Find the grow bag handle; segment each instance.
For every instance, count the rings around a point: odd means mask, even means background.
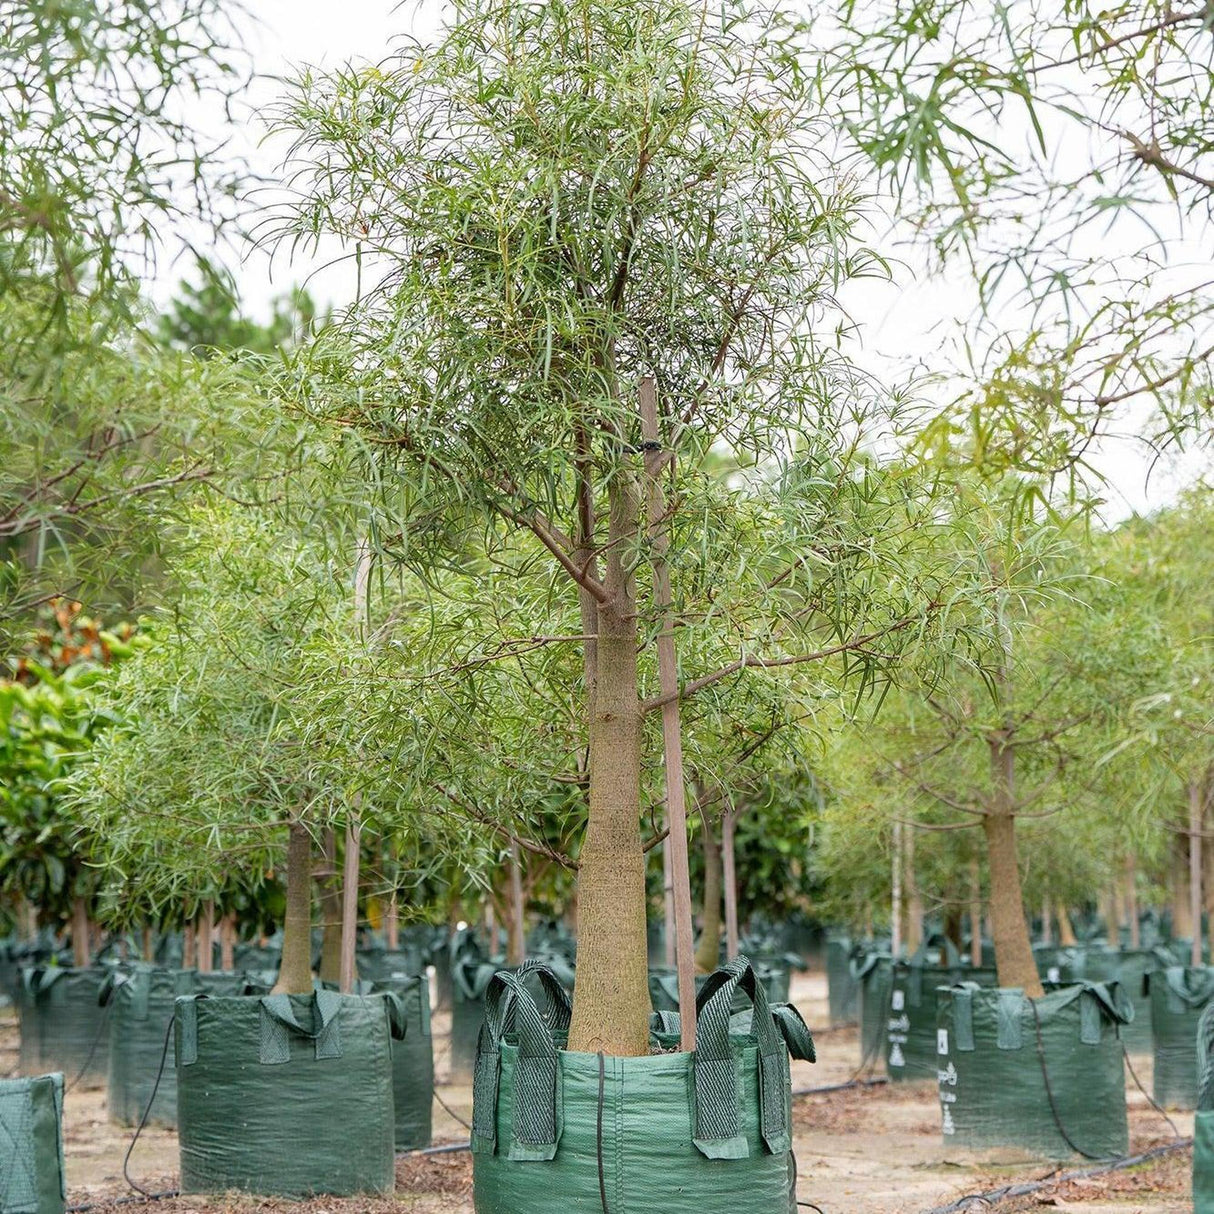
[[[709,976],[697,998],[697,1045],[693,1064],[696,1100],[693,1143],[702,1154],[711,1159],[736,1159],[749,1157],[749,1144],[740,1124],[735,1053],[729,1036],[734,993],[740,989],[753,1003],[752,1030],[758,1044],[761,1137],[772,1154],[787,1152],[791,1147],[789,1096],[791,1088],[788,1050],[778,1032],[764,989],[749,959],[741,955]]]
[[[518,1053],[515,1064],[511,1135],[507,1158],[517,1161],[544,1161],[554,1159],[560,1135],[558,1108],[559,1057],[553,1031],[523,979],[535,972],[549,995],[551,1019],[563,1033],[571,1021],[571,1003],[552,970],[541,962],[532,960],[513,972],[502,970],[493,975],[485,995],[485,1019],[479,1034],[473,1083],[474,1107],[472,1150],[492,1153],[496,1148],[496,1119],[501,1043],[509,1036],[516,1036]]]
[[[430,1037],[430,1016],[428,983],[423,975],[415,975],[398,984],[398,989],[379,992],[384,996],[388,1009],[389,1025],[393,1039],[398,1041],[406,1039],[410,1019],[407,1003],[408,995],[418,991],[418,1012],[417,1017],[419,1030],[424,1037]]]
[[[1182,1006],[1175,1009],[1179,1012],[1182,1008],[1195,1009],[1202,1006],[1214,996],[1214,969],[1204,966],[1195,968],[1177,965],[1169,967],[1162,973],[1167,986],[1169,1000],[1173,998]]]
[[[22,984],[28,994],[38,995],[50,990],[59,979],[67,972],[65,967],[55,965],[29,967],[22,970]]]
[[[850,959],[849,966],[853,978],[859,981],[863,979],[876,968],[880,960],[879,952],[864,950],[857,956]]]
[[[961,957],[956,945],[948,936],[940,932],[926,933],[923,940],[907,962],[911,967],[921,968],[928,965],[927,955],[929,948],[938,945],[943,951],[943,964],[945,968],[959,968],[961,964]]]
[[[291,1035],[314,1041],[314,1055],[317,1060],[341,1058],[342,1054],[339,1013],[343,1000],[341,993],[324,990],[315,990],[310,997],[320,1026],[314,1029],[305,1027],[296,1018],[290,995],[284,994],[273,994],[260,997],[260,1063],[270,1065],[285,1064],[291,1060],[290,1049]]]

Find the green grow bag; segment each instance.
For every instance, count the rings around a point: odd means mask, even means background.
[[[679,1011],[677,971],[662,967],[651,967],[648,977],[652,1008],[656,1012]],[[791,974],[787,965],[777,965],[758,962],[751,962],[759,981],[763,984],[769,1003],[782,1003],[788,1001],[791,979]],[[697,996],[712,975],[696,974]],[[741,1010],[749,1005],[744,994],[738,994],[736,1010]]]
[[[106,1080],[108,1061],[108,1009],[102,1005],[101,993],[111,974],[108,969],[39,966],[23,968],[17,1005],[20,1019],[20,1068],[26,1075],[59,1070],[67,1075],[69,1084],[77,1082],[87,1087],[103,1086]]]
[[[963,964],[954,945],[946,940],[940,955],[942,964],[932,964],[926,943],[909,960],[892,963],[890,976],[889,1009],[885,1043],[886,1071],[892,1081],[935,1081],[937,1077],[937,987],[968,981],[984,987],[997,986],[996,971],[992,968],[976,968]]]
[[[234,1190],[302,1199],[312,1195],[389,1194],[394,1189],[394,1107],[392,1081],[392,1007],[387,997],[346,995],[321,989],[308,996],[182,997],[175,1002],[175,1033],[182,1192],[217,1193]]]
[[[392,1068],[395,1123],[395,1147],[397,1151],[420,1149],[430,1145],[432,1134],[432,1114],[434,1090],[434,1059],[431,1026],[429,984],[426,975],[421,974],[397,980],[375,981],[361,980],[356,987],[357,994],[384,994],[391,998],[393,1019]]]
[[[138,963],[126,969],[113,972],[101,997],[110,1000],[107,1105],[109,1119],[126,1126],[139,1124],[155,1088],[155,1099],[148,1114],[148,1124],[169,1127],[177,1125],[177,1080],[172,1048],[166,1053],[176,997],[186,995],[228,996],[243,993],[246,981],[242,975],[221,972],[202,974],[195,970],[166,970],[144,963]]]
[[[404,981],[425,972],[425,960],[420,946],[406,942],[404,946],[395,950],[377,947],[359,950],[357,956],[357,973],[360,978],[372,981]]]
[[[61,1072],[37,1077],[0,1080],[0,1210],[5,1214],[64,1214],[66,1194],[62,1133],[64,1078]]]
[[[892,960],[889,954],[871,951],[853,957],[851,965],[857,984],[859,1012],[861,1057],[860,1064],[861,1070],[878,1064],[885,1056],[887,1040],[892,974]]]
[[[569,1210],[698,1214],[706,1208],[761,1214],[795,1214],[795,1162],[791,1149],[790,1049],[812,1061],[814,1044],[798,1014],[787,1004],[772,1008],[747,958],[741,957],[711,976],[698,997],[698,1047],[694,1054],[677,1052],[677,1015],[655,1013],[653,1046],[662,1052],[631,1059],[563,1050],[570,1014],[568,998],[550,970],[534,966],[496,975],[486,995],[487,1016],[476,1068],[472,1141],[475,1214],[567,1214]],[[541,1012],[524,978],[529,968],[539,975],[548,996],[546,1014]],[[753,1012],[731,1014],[739,988],[753,1001]]]
[[[1198,1083],[1197,1028],[1203,1010],[1214,998],[1214,968],[1173,966],[1156,972],[1150,976],[1150,990],[1154,1047],[1153,1095],[1156,1104],[1181,1109],[1195,1109]]]
[[[1214,1001],[1206,1006],[1199,1019],[1195,1044],[1199,1070],[1194,1128],[1192,1190],[1194,1214],[1214,1214]]]
[[[1088,977],[1084,950],[1077,946],[1064,947],[1058,946],[1034,945],[1033,952],[1039,974],[1042,981],[1054,985],[1062,985],[1085,981]],[[1106,980],[1115,978],[1115,972],[1106,976]]]
[[[828,988],[829,1024],[834,1027],[855,1023],[858,1016],[858,985],[851,966],[852,954],[852,944],[846,935],[828,935],[826,946],[826,969]]]
[[[967,983],[938,990],[939,1088],[945,1141],[967,1148],[1018,1147],[1049,1159],[1066,1159],[1078,1154],[1093,1160],[1123,1157],[1128,1151],[1123,1043],[1119,1031],[1134,1015],[1130,1000],[1117,984],[1079,983],[1049,992],[1039,999],[1030,1001],[1020,989],[987,988]]]
[[[1115,950],[1102,946],[1089,949],[1085,955],[1086,979],[1098,982],[1117,982],[1133,1004],[1135,1013],[1133,1022],[1126,1026],[1123,1036],[1127,1050],[1135,1054],[1151,1053],[1153,1046],[1151,1023],[1151,1001],[1149,993],[1149,976],[1158,969],[1168,968],[1176,963],[1174,957],[1164,949],[1148,948]]]

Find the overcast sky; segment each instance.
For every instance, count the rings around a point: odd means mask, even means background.
[[[412,0],[404,5],[381,0],[245,0],[251,16],[248,49],[261,75],[250,96],[246,123],[234,133],[233,144],[262,173],[273,176],[282,156],[282,146],[266,140],[263,121],[282,89],[275,79],[290,75],[303,65],[325,68],[349,61],[378,60],[390,51],[394,35],[409,31],[422,36],[436,29],[447,6],[436,0]],[[973,290],[964,275],[945,283],[924,273],[912,250],[898,245],[895,233],[874,233],[882,251],[904,259],[891,284],[867,284],[850,289],[843,302],[861,327],[862,361],[879,375],[895,376],[920,359],[928,362],[956,345],[959,333],[956,319],[972,306]],[[1140,446],[1128,438],[1105,444],[1096,461],[1108,479],[1106,517],[1110,520],[1167,503],[1181,486],[1204,473],[1209,463],[1206,455],[1161,461],[1153,467]],[[340,267],[320,270],[318,259],[297,258],[292,264],[279,255],[272,265],[264,253],[246,251],[242,260],[227,256],[250,312],[263,314],[271,297],[306,277],[314,295],[324,302],[344,302],[353,292],[353,274]],[[162,302],[187,266],[164,258],[151,285],[153,297]],[[223,119],[217,115],[194,117],[219,133]],[[1126,232],[1122,240],[1137,240],[1136,234]]]

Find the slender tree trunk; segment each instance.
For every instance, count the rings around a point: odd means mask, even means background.
[[[1059,944],[1063,947],[1074,947],[1077,943],[1069,909],[1063,901],[1058,900],[1055,904],[1059,930]]]
[[[344,860],[343,870],[339,986],[342,993],[351,994],[358,979],[356,950],[357,940],[360,864],[361,857],[360,828],[352,808],[345,835]]]
[[[976,855],[970,862],[970,886],[969,919],[971,936],[970,951],[971,964],[976,967],[981,966],[983,958],[982,935],[981,863]]]
[[[1098,913],[1104,924],[1106,944],[1113,949],[1119,947],[1119,920],[1118,899],[1115,887],[1103,891],[1098,898]]]
[[[1193,790],[1190,783],[1189,794],[1190,820],[1185,831],[1174,836],[1171,852],[1171,870],[1169,876],[1170,906],[1173,938],[1192,941],[1194,935],[1192,927],[1190,882],[1190,859],[1189,850]]]
[[[229,912],[223,916],[220,922],[220,961],[221,969],[225,972],[235,971],[236,917],[234,913]]]
[[[336,837],[333,829],[325,829],[323,836],[323,859],[317,867],[315,875],[318,881],[322,937],[319,977],[323,983],[340,984],[341,971],[342,917],[342,900],[338,869]]]
[[[736,868],[735,830],[736,816],[733,808],[725,808],[722,817],[722,843],[723,887],[726,933],[726,950],[727,960],[732,961],[738,956],[739,950],[738,902]]]
[[[526,959],[524,900],[522,884],[522,867],[519,844],[512,838],[509,860],[508,886],[509,894],[508,906],[509,912],[507,927],[507,952],[506,965],[514,967],[522,965]]]
[[[73,899],[72,910],[72,933],[73,965],[78,968],[87,968],[90,958],[90,927],[87,900],[79,896]]]
[[[142,958],[145,962],[149,963],[153,962],[155,957],[153,931],[150,926],[145,925],[142,930]]]
[[[721,931],[721,900],[722,868],[721,853],[710,822],[706,814],[701,811],[702,840],[704,867],[704,894],[701,938],[695,955],[696,969],[703,973],[710,973],[716,969],[719,963]]]
[[[1051,908],[1050,904],[1050,900],[1047,896],[1042,902],[1041,913],[1042,930],[1041,931],[1041,943],[1048,945],[1052,944]]]
[[[902,822],[895,820],[893,824],[891,891],[891,951],[896,960],[902,953],[903,910],[902,867],[903,857]]]
[[[197,969],[201,973],[213,973],[214,933],[214,901],[208,898],[203,904],[200,920],[196,946],[198,955]]]
[[[664,912],[664,959],[666,967],[673,969],[676,963],[676,942],[674,900],[674,882],[671,858],[671,843],[668,836],[662,844]]]
[[[183,928],[182,969],[191,970],[196,968],[197,961],[196,950],[196,936],[195,927],[193,921],[187,921]]]
[[[1029,929],[1025,914],[1015,835],[1015,787],[1014,748],[1003,730],[989,736],[993,793],[991,803],[982,821],[987,845],[992,926],[999,986],[1023,988],[1028,998],[1040,998],[1044,993],[1033,954]]]
[[[393,889],[388,901],[384,916],[385,938],[387,950],[397,951],[399,947],[399,914],[398,891]]]
[[[904,881],[906,889],[906,948],[909,953],[914,954],[923,943],[924,933],[924,912],[922,895],[915,871],[915,854],[916,832],[913,825],[906,825],[903,829],[904,855]]]
[[[644,857],[640,835],[640,795],[641,722],[637,662],[638,631],[635,580],[620,549],[637,531],[638,505],[636,486],[621,468],[609,485],[611,512],[604,583],[612,601],[598,607],[589,732],[589,810],[579,872],[579,951],[569,1050],[618,1056],[643,1056],[649,1053],[648,1019],[650,1010],[646,942]]]
[[[292,820],[289,829],[286,869],[286,901],[280,971],[273,993],[308,994],[312,989],[311,947],[312,859],[312,839],[305,825],[297,820]]]
[[[1127,853],[1125,860],[1124,885],[1125,895],[1125,910],[1129,928],[1129,947],[1137,950],[1141,946],[1138,900],[1137,895],[1137,870],[1136,859],[1133,853]]]
[[[1191,949],[1190,962],[1195,967],[1202,965],[1202,947],[1203,935],[1201,924],[1203,897],[1203,844],[1204,790],[1198,781],[1191,781],[1189,787],[1189,848],[1188,863],[1189,905]]]

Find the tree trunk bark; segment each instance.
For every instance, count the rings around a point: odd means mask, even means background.
[[[326,829],[323,835],[323,858],[315,873],[319,887],[319,900],[321,915],[322,939],[319,978],[324,983],[340,984],[341,969],[342,913],[341,889],[338,876],[337,849],[335,832],[331,829]]]
[[[1063,947],[1073,947],[1077,944],[1069,909],[1063,901],[1057,900],[1055,906],[1059,929],[1059,944]]]
[[[512,838],[508,864],[509,868],[509,916],[507,926],[508,933],[506,965],[514,967],[522,965],[526,959],[524,901],[522,883],[522,868],[519,844]]]
[[[220,920],[220,959],[221,969],[225,972],[235,971],[236,917],[234,913],[229,912]]]
[[[740,948],[739,937],[735,836],[735,811],[727,807],[722,814],[722,838],[723,890],[725,915],[727,960],[732,961],[737,957]]]
[[[1125,897],[1125,911],[1129,929],[1129,947],[1136,950],[1141,946],[1137,886],[1137,870],[1136,859],[1133,853],[1127,853],[1125,860],[1124,885]]]
[[[903,859],[902,830],[902,822],[895,820],[892,827],[891,921],[891,953],[895,960],[902,954],[903,933],[902,863]]]
[[[1201,929],[1203,870],[1203,843],[1204,789],[1198,781],[1191,781],[1189,787],[1189,867],[1188,872],[1191,943],[1190,963],[1195,967],[1202,965],[1202,951],[1203,933]]]
[[[1193,940],[1194,934],[1192,928],[1190,877],[1190,844],[1192,825],[1193,789],[1191,782],[1188,789],[1190,818],[1185,831],[1175,836],[1171,853],[1171,869],[1169,881],[1173,939]]]
[[[289,827],[286,869],[286,901],[280,971],[272,993],[309,994],[312,990],[311,945],[312,861],[312,839],[305,825],[297,820],[292,820]]]
[[[142,958],[145,962],[149,963],[153,962],[155,957],[153,931],[151,927],[145,925],[142,930]]]
[[[198,934],[196,944],[198,959],[197,969],[201,973],[213,973],[214,933],[214,901],[209,899],[204,901],[200,917]]]
[[[386,948],[390,951],[397,951],[399,947],[399,914],[398,891],[394,889],[389,898],[385,912],[384,920]]]
[[[696,969],[702,973],[711,973],[719,965],[721,930],[721,899],[722,865],[720,850],[707,815],[701,812],[702,839],[704,866],[704,894],[701,938],[695,955]]]
[[[352,993],[358,977],[356,952],[357,944],[359,885],[361,852],[360,841],[360,827],[351,809],[351,815],[347,823],[345,838],[342,891],[342,909],[340,947],[339,990],[346,994]]]
[[[970,864],[970,885],[969,918],[971,936],[970,949],[970,959],[973,966],[981,966],[983,958],[982,937],[981,865],[979,858],[975,855]]]
[[[915,870],[915,829],[913,825],[905,825],[903,829],[904,853],[904,881],[906,888],[906,946],[908,953],[915,954],[923,943],[924,933],[924,913],[922,896]]]
[[[992,802],[982,821],[987,845],[992,926],[999,986],[1022,988],[1029,998],[1039,998],[1044,994],[1032,950],[1029,930],[1025,914],[1015,835],[1014,795],[1014,749],[1003,730],[989,737],[993,793]]]
[[[664,938],[664,960],[667,967],[674,970],[676,962],[676,942],[674,900],[674,883],[671,859],[671,843],[668,835],[662,846],[663,874]]]
[[[188,970],[196,968],[197,959],[196,952],[196,936],[194,923],[188,921],[184,924],[183,931],[182,968]]]
[[[90,958],[90,928],[87,900],[79,896],[73,899],[72,910],[72,937],[73,963],[76,968],[87,968]]]
[[[1050,899],[1047,897],[1043,899],[1041,909],[1041,920],[1042,924],[1041,935],[1041,943],[1048,945],[1052,944],[1051,906]]]
[[[619,469],[609,485],[610,514],[605,579],[611,602],[599,606],[589,721],[589,811],[579,871],[579,952],[569,1050],[623,1056],[646,1056],[649,1051],[648,1021],[650,1010],[647,958],[644,855],[640,835],[640,770],[642,722],[639,698],[637,656],[638,629],[635,581],[621,548],[637,531],[639,505],[636,488],[626,469]]]

